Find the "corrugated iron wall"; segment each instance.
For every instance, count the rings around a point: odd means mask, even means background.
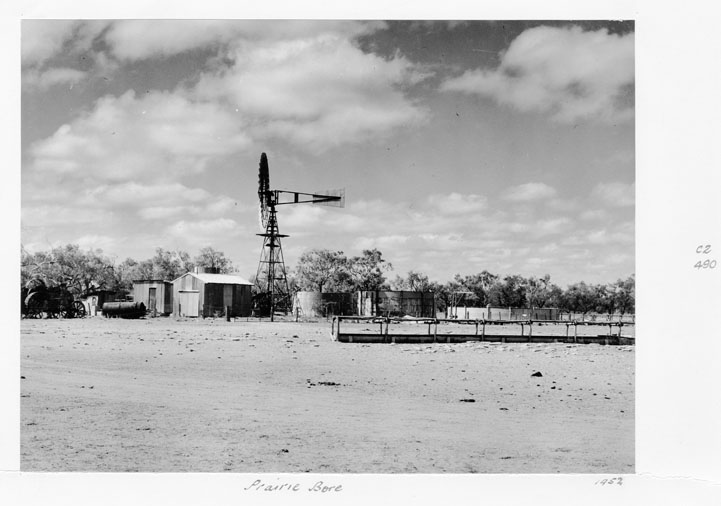
[[[355,293],[355,305],[357,314],[364,316],[402,316],[425,317],[435,317],[435,294],[431,292],[393,291],[362,291]]]
[[[156,311],[161,314],[169,314],[173,312],[173,283],[161,281],[135,281],[133,284],[133,301],[137,302],[141,302],[148,308],[150,308],[150,288],[156,288],[156,301],[155,303]]]
[[[300,316],[309,317],[322,317],[339,315],[344,316],[355,314],[354,297],[352,293],[336,292],[320,292],[300,291],[295,295],[293,304],[294,306],[293,311]]]
[[[449,318],[468,319],[505,320],[559,320],[559,310],[556,308],[515,308],[487,307],[483,308],[459,306],[457,307],[448,307],[447,314]]]

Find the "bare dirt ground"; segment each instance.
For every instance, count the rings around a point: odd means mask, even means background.
[[[172,319],[112,320],[98,317],[79,320],[22,320],[21,327],[21,465],[22,471],[416,473],[633,473],[634,467],[634,347],[554,344],[498,344],[484,343],[409,345],[336,343],[331,340],[329,322],[310,323]]]

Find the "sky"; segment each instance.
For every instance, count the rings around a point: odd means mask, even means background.
[[[204,21],[180,20],[64,21],[25,19],[21,26],[21,243],[31,253],[70,243],[100,250],[117,261],[150,258],[157,248],[186,250],[193,255],[207,245],[225,252],[244,277],[255,275],[262,245],[258,220],[257,176],[260,153],[267,152],[272,189],[307,192],[345,187],[347,207],[340,209],[305,204],[279,207],[278,217],[286,263],[291,269],[303,252],[318,247],[357,256],[365,249],[378,248],[393,266],[391,277],[417,270],[440,282],[485,270],[502,275],[544,276],[562,286],[580,281],[609,283],[635,273],[635,87],[633,22],[573,21]]]

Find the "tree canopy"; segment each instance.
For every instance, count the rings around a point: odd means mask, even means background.
[[[24,286],[33,280],[38,279],[48,286],[66,285],[69,291],[77,295],[86,294],[94,290],[115,288],[118,281],[111,260],[102,253],[100,249],[81,250],[77,244],[54,247],[51,251],[31,254],[22,249],[21,256],[21,280]]]
[[[348,266],[353,284],[354,290],[376,290],[381,288],[386,281],[384,273],[392,269],[392,265],[384,260],[380,251],[376,249],[362,251],[362,256],[352,257],[348,262]]]
[[[463,304],[483,307],[489,304],[498,307],[553,307],[572,312],[631,313],[635,312],[635,275],[606,284],[589,284],[583,281],[572,283],[565,290],[553,283],[549,275],[524,277],[520,275],[509,275],[502,277],[485,270],[475,274],[455,275],[453,279],[444,283],[431,280],[422,272],[411,270],[404,276],[397,275],[389,284],[385,277],[392,269],[391,263],[386,261],[378,249],[363,250],[361,255],[348,258],[343,252],[324,249],[313,249],[302,254],[289,280],[292,289],[328,292],[389,289],[434,292],[438,311],[442,311],[459,300],[459,293],[464,293]],[[168,250],[158,247],[152,257],[138,261],[129,257],[118,263],[98,249],[83,250],[78,245],[68,244],[32,254],[21,248],[21,283],[24,288],[39,279],[49,287],[64,283],[74,295],[82,296],[97,290],[130,291],[134,280],[147,279],[159,279],[171,281],[197,266],[218,268],[221,273],[235,272],[234,266],[224,253],[209,246],[201,248],[194,258],[182,250]]]
[[[350,276],[348,272],[348,260],[342,251],[335,251],[316,249],[302,253],[295,270],[295,282],[300,290],[324,292],[339,290],[347,281]]]
[[[214,248],[208,246],[201,249],[198,255],[194,259],[194,263],[196,267],[202,267],[218,269],[218,272],[224,274],[235,272],[235,269],[230,259],[228,259],[222,251],[215,250]]]
[[[202,248],[194,260],[188,252],[180,250],[171,251],[163,248],[156,248],[154,257],[139,261],[129,258],[118,263],[98,249],[83,250],[77,245],[71,244],[52,248],[51,250],[31,253],[21,248],[21,283],[23,287],[37,279],[48,286],[66,285],[71,292],[77,296],[83,296],[98,290],[107,290],[117,292],[130,292],[134,280],[156,279],[170,281],[193,269],[195,265],[219,268],[221,273],[233,272],[232,262],[222,252],[209,247]]]

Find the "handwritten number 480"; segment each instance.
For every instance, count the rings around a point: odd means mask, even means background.
[[[623,478],[621,477],[616,477],[614,478],[606,479],[602,479],[595,482],[595,485],[601,485],[599,486],[610,485],[623,485]]]

